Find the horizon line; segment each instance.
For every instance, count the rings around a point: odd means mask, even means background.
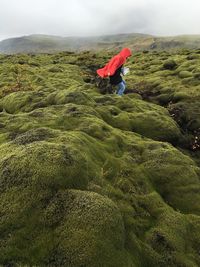
[[[36,36],[45,36],[63,38],[91,38],[107,36],[127,35],[136,34],[141,35],[145,35],[155,37],[161,37],[159,38],[166,37],[170,37],[187,36],[200,36],[200,33],[191,34],[189,33],[184,33],[168,35],[162,35],[150,33],[134,32],[125,32],[121,33],[111,33],[96,35],[70,35],[64,36],[66,35],[61,35],[42,33],[33,33],[9,37],[1,39],[0,37],[0,42],[11,39],[16,39],[25,37]]]

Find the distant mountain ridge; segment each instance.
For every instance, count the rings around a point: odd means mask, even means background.
[[[116,49],[120,49],[125,46],[129,47],[136,50],[164,50],[185,48],[194,49],[200,48],[200,35],[184,35],[169,37],[157,37],[152,35],[136,33],[130,33],[128,34],[121,34],[100,36],[88,37],[63,37],[57,36],[43,35],[39,34],[6,39],[0,42],[0,53],[10,54],[19,53],[52,53],[62,51],[72,51],[95,50],[99,50],[103,49],[107,50]]]

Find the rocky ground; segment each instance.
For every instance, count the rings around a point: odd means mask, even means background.
[[[0,240],[0,266],[35,266],[100,267],[150,267],[161,266],[196,267],[200,266],[200,109],[200,50],[182,50],[176,53],[146,51],[134,53],[127,65],[131,72],[126,76],[127,90],[123,97],[108,93],[107,81],[101,83],[95,74],[96,69],[104,65],[113,54],[108,52],[102,53],[83,52],[79,54],[66,52],[54,54],[0,56]]]

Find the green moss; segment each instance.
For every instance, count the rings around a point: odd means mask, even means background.
[[[174,93],[173,97],[173,101],[176,101],[174,102],[186,99],[190,97],[188,93],[186,92],[180,92],[182,91]]]
[[[193,76],[192,73],[191,73],[188,71],[182,71],[179,73],[179,77],[182,78],[188,78]]]
[[[177,66],[177,62],[176,64],[175,60],[171,59],[167,60],[166,60],[163,65],[163,68],[166,69],[172,70],[176,68]]]
[[[200,246],[199,192],[200,190],[198,150],[185,150],[192,147],[200,126],[199,113],[199,58],[194,56],[195,51],[186,50],[174,53],[160,52],[136,53],[137,62],[132,61],[128,62],[131,72],[126,78],[128,94],[121,97],[114,95],[101,95],[95,84],[96,69],[104,65],[113,53],[107,52],[71,54],[67,52],[49,55],[20,55],[0,57],[0,89],[11,88],[15,81],[11,66],[19,63],[23,70],[23,86],[27,85],[24,76],[34,89],[15,92],[9,91],[1,95],[0,106],[0,266],[65,266],[70,267],[87,266],[157,267],[200,266],[199,250]],[[186,79],[178,77],[181,72],[191,73]]]
[[[199,189],[198,169],[188,157],[182,155],[177,151],[171,148],[167,151],[164,149],[162,149],[150,151],[145,155],[152,159],[146,162],[144,166],[147,168],[150,178],[155,185],[157,189],[164,199],[171,205],[175,208],[183,212],[190,213],[191,209],[194,210],[191,212],[199,214],[199,207],[198,203],[199,193],[200,187]],[[183,202],[182,195],[183,193],[185,197]],[[172,192],[176,192],[175,194]]]
[[[128,98],[124,98],[125,99],[118,104],[116,102],[116,106],[100,107],[97,109],[107,123],[114,127],[124,130],[132,131],[153,139],[173,142],[179,138],[180,134],[179,130],[177,126],[166,111],[162,108],[157,106],[158,105],[144,103],[144,101],[133,99]]]
[[[84,155],[79,154],[72,148],[65,146],[53,144],[46,143],[44,140],[38,143],[27,144],[25,147],[8,145],[1,147],[2,151],[1,158],[1,187],[3,191],[8,187],[14,187],[20,184],[26,186],[30,183],[31,184],[38,183],[38,185],[42,187],[46,186],[53,187],[61,186],[76,187],[80,183],[80,188],[85,187],[89,178],[84,175],[78,175],[78,170],[76,165],[80,165],[80,168],[85,168],[87,162],[83,161]],[[68,173],[69,178],[67,179],[65,178]],[[8,169],[10,174],[9,176],[7,173]],[[18,137],[17,143],[20,137]],[[4,158],[6,154],[8,156]]]
[[[15,92],[17,93],[13,93],[3,98],[2,103],[2,105],[6,112],[11,113],[11,114],[16,112],[20,110],[23,106],[27,105],[27,103],[30,103],[31,99],[31,93],[27,92]]]
[[[124,251],[125,231],[121,214],[116,206],[112,201],[95,193],[89,192],[71,191],[62,196],[66,206],[65,205],[66,210],[70,210],[70,215],[63,217],[64,224],[56,229],[56,233],[62,240],[57,249],[58,253],[60,252],[62,256],[60,265],[81,266],[79,265],[94,266],[99,266],[103,265],[108,266],[125,266],[129,263],[127,259],[128,254]],[[52,254],[52,259],[50,257],[50,262],[54,259]],[[53,207],[55,211],[57,207]]]
[[[199,80],[197,79],[192,78],[194,77],[190,77],[188,78],[184,78],[182,81],[183,84],[195,86],[199,85]]]
[[[199,59],[199,55],[197,54],[191,54],[187,56],[187,59],[190,60]]]

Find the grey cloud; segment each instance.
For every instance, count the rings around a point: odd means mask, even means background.
[[[187,33],[190,34],[199,34],[200,16],[199,17],[200,4],[200,0],[121,0],[68,0],[0,0],[0,40],[8,37],[25,35],[38,33],[68,36],[77,36],[111,34],[127,32],[138,32],[159,35],[171,35]]]

